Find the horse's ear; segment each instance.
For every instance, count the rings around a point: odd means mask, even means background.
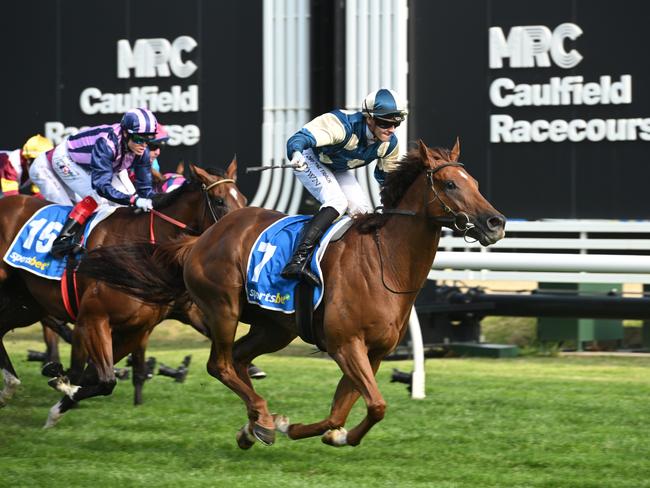
[[[237,157],[235,153],[230,163],[226,170],[226,177],[235,181],[237,180]]]
[[[455,144],[452,150],[451,151],[451,161],[455,161],[456,163],[459,159],[460,153],[460,144],[459,137],[457,137],[456,140]]]
[[[429,162],[429,152],[427,147],[424,142],[420,139],[418,141],[418,149],[420,157],[420,159],[424,162]]]
[[[196,181],[205,178],[206,172],[199,167],[195,165],[192,163],[188,163],[189,171],[189,179],[193,181]]]

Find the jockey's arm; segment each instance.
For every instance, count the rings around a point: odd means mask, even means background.
[[[138,196],[146,198],[151,198],[155,193],[153,189],[152,165],[150,160],[149,149],[146,149],[142,156],[135,158],[132,166],[135,177],[134,185]]]
[[[91,158],[91,174],[92,186],[97,192],[102,197],[120,204],[129,205],[130,201],[130,196],[117,190],[112,184],[113,172],[113,163],[116,156],[102,137],[96,141],[93,147]]]
[[[396,136],[393,135],[390,140],[385,152],[385,155],[378,155],[377,163],[374,172],[374,176],[378,183],[383,186],[385,179],[387,173],[396,169],[399,156],[399,147]]]
[[[297,151],[302,153],[305,149],[316,147],[320,147],[334,145],[343,142],[347,136],[346,129],[342,122],[334,113],[330,112],[317,117],[308,123],[291,137],[287,143],[287,153],[288,159],[291,159],[293,153]]]

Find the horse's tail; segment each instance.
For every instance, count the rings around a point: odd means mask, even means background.
[[[137,243],[125,245],[100,247],[90,251],[81,259],[77,272],[79,276],[99,280],[116,289],[149,303],[158,304],[169,304],[176,301],[186,293],[183,277],[183,264],[189,251],[197,238],[192,235],[163,245],[158,245],[147,243]]]

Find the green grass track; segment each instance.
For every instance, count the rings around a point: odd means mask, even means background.
[[[184,385],[158,375],[145,385],[144,406],[133,407],[131,381],[120,381],[112,396],[88,400],[65,415],[54,429],[42,430],[49,409],[61,396],[47,386],[36,363],[26,362],[26,349],[43,349],[38,326],[10,332],[4,339],[23,383],[9,405],[0,410],[0,487],[250,487],[481,487],[594,487],[633,488],[650,487],[650,358],[529,357],[514,359],[427,359],[426,400],[410,400],[404,385],[389,382],[392,367],[410,371],[410,361],[384,362],[377,377],[388,406],[386,418],[372,430],[359,447],[335,448],[322,444],[319,438],[293,441],[279,435],[273,447],[255,446],[247,452],[236,447],[235,433],[247,420],[241,400],[205,372],[208,343],[193,332],[172,324],[161,326],[154,334],[148,354],[175,368],[187,353],[194,355],[189,375]],[[287,354],[263,356],[257,362],[269,375],[254,385],[267,398],[271,411],[283,413],[296,422],[311,422],[325,418],[340,374],[334,362],[311,355],[308,347],[296,345]],[[365,407],[358,402],[347,424],[355,425],[365,413]],[[69,349],[62,348],[67,362]]]

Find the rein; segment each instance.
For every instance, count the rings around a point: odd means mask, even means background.
[[[154,224],[154,215],[174,225],[195,235],[199,235],[201,233],[185,224],[159,211],[152,209],[150,212],[150,243],[155,245]],[[202,184],[202,190],[206,200],[207,206],[216,224],[218,220],[209,196],[208,191],[219,184],[228,183],[235,183],[234,179],[221,179],[223,180],[216,181],[208,185]]]

